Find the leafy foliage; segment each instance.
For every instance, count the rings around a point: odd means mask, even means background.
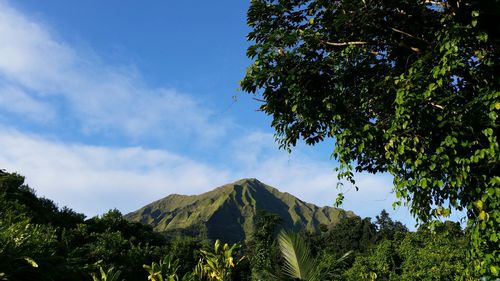
[[[386,210],[382,210],[380,215],[376,216],[376,220],[375,223],[378,229],[377,238],[379,240],[393,240],[395,237],[395,235],[408,232],[408,229],[402,223],[398,222],[394,222],[389,216]]]
[[[270,279],[271,277],[270,272],[274,270],[270,266],[277,261],[276,260],[278,246],[276,242],[276,236],[278,228],[282,222],[281,218],[275,214],[261,210],[257,212],[255,230],[251,240],[246,247],[252,270],[252,277],[255,279]]]
[[[466,210],[469,222],[470,252],[471,263],[479,276],[499,276],[500,248],[497,235],[500,231],[500,179],[498,175],[500,155],[498,140],[500,100],[500,82],[498,78],[499,36],[497,20],[500,12],[500,1],[356,0],[335,1],[315,0],[253,0],[248,11],[249,40],[253,41],[246,54],[254,60],[241,84],[246,92],[262,94],[263,104],[260,109],[273,117],[272,125],[276,130],[276,137],[284,148],[291,149],[300,138],[312,145],[329,138],[335,139],[334,157],[340,161],[339,176],[354,183],[354,171],[388,172],[394,176],[394,189],[400,201],[394,203],[408,205],[412,213],[423,222],[448,216],[453,209]]]
[[[369,218],[362,219],[359,217],[345,217],[340,220],[329,232],[327,232],[324,238],[326,241],[318,244],[322,245],[327,244],[329,247],[324,250],[334,253],[344,253],[353,250],[359,252],[365,252],[376,240],[380,232],[377,233],[377,227],[371,222]]]
[[[235,257],[235,251],[240,247],[236,244],[230,246],[227,244],[222,245],[220,241],[216,240],[214,247],[212,251],[206,250],[201,250],[202,257],[200,261],[201,267],[204,274],[209,280],[220,281],[225,281],[230,280],[231,275],[232,271],[244,257],[239,258]]]
[[[410,232],[400,223],[391,219],[384,210],[373,223],[367,218],[344,216],[332,228],[325,227],[322,232],[283,233],[275,238],[281,219],[273,213],[259,212],[254,238],[244,246],[224,244],[218,240],[213,243],[200,238],[183,236],[163,238],[142,224],[129,222],[116,210],[111,210],[101,216],[83,220],[82,216],[67,208],[58,209],[50,200],[37,197],[32,189],[24,185],[22,176],[1,172],[0,177],[0,270],[0,280],[87,280],[91,277],[95,280],[180,280],[184,281],[239,280],[294,280],[292,278],[330,280],[459,280],[467,277],[465,255],[466,239],[460,226],[450,222],[429,224],[421,227],[417,232]],[[76,220],[64,223],[59,220],[61,212]],[[347,252],[352,253],[347,256],[341,256]]]
[[[321,274],[316,260],[311,255],[309,248],[305,241],[301,236],[285,232],[280,232],[278,236],[278,240],[281,252],[284,258],[284,274],[294,279],[312,281],[317,280],[321,280]]]
[[[179,264],[179,260],[174,260],[171,255],[166,255],[159,263],[153,262],[151,266],[145,265],[142,267],[149,273],[148,280],[155,281],[177,281],[179,280],[177,272],[180,268]]]
[[[2,266],[0,270],[5,276],[11,279],[36,280],[36,272],[39,267],[45,268],[53,255],[53,248],[55,247],[56,237],[54,229],[48,226],[32,224],[29,219],[21,216],[6,218],[2,215],[3,219],[0,220],[0,263]]]
[[[437,229],[430,230],[428,225],[423,226],[415,233],[406,233],[398,239],[392,240],[384,240],[379,243],[370,251],[368,255],[358,256],[350,269],[347,270],[344,275],[347,280],[460,280],[464,280],[468,277],[465,274],[466,264],[464,261],[466,254],[465,248],[466,240],[459,226],[450,222],[437,224]]]
[[[112,267],[105,271],[101,266],[99,269],[99,275],[95,274],[92,274],[93,281],[119,281],[119,278],[121,274],[121,272],[120,270],[116,270]]]
[[[145,275],[142,271],[142,264],[147,263],[159,257],[166,247],[165,242],[158,234],[154,233],[151,228],[138,223],[131,223],[125,220],[118,211],[113,210],[99,218],[95,217],[85,221],[83,215],[66,208],[59,209],[51,200],[37,197],[32,189],[24,184],[24,178],[17,174],[13,174],[0,171],[0,272],[3,279],[12,280],[88,280],[89,275],[93,273],[101,267],[106,268],[113,267],[121,272],[121,277],[132,280],[142,279]]]

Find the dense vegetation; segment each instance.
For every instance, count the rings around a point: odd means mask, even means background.
[[[498,24],[500,0],[345,0],[341,1],[319,0],[252,0],[248,13],[248,23],[251,29],[248,38],[253,42],[246,53],[253,60],[241,85],[245,91],[258,94],[263,103],[260,109],[273,118],[272,125],[282,146],[290,150],[301,139],[310,145],[333,139],[333,155],[340,163],[340,176],[354,183],[354,172],[389,173],[394,177],[394,190],[399,199],[395,204],[405,204],[416,218],[424,222],[446,217],[455,209],[466,211],[469,225],[470,249],[469,254],[471,269],[481,276],[499,277],[500,273],[500,179],[499,175],[500,151],[498,139],[500,102],[500,82],[498,78],[500,55],[500,34]]]
[[[112,210],[101,216],[88,219],[68,208],[59,208],[50,200],[36,196],[33,189],[24,184],[24,178],[17,174],[0,171],[0,280],[119,280],[195,280],[464,280],[466,238],[458,223],[449,222],[422,226],[415,232],[409,232],[403,224],[393,221],[384,210],[373,222],[369,218],[343,217],[331,230],[323,226],[321,234],[280,232],[281,219],[277,215],[263,211],[258,214],[253,238],[246,244],[232,246],[216,241],[209,241],[201,237],[163,237],[152,231],[151,227],[125,220],[117,210]]]

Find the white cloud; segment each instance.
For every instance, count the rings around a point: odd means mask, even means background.
[[[137,71],[130,67],[108,65],[96,55],[88,52],[82,52],[58,38],[44,25],[28,18],[12,8],[4,1],[0,1],[0,59],[0,77],[4,82],[2,87],[25,89],[22,96],[17,92],[17,97],[30,102],[31,112],[24,112],[16,107],[10,111],[24,116],[28,113],[43,110],[57,112],[60,116],[70,113],[79,121],[82,130],[89,133],[102,132],[115,132],[130,137],[198,137],[205,139],[212,139],[223,134],[225,130],[224,122],[220,121],[214,124],[210,118],[212,113],[204,105],[203,97],[195,98],[167,88],[152,88],[145,85]],[[64,113],[53,103],[55,99],[63,105]],[[46,108],[49,103],[41,104],[46,100],[51,99],[52,108]],[[42,114],[38,114],[40,122],[45,120]],[[38,103],[34,103],[35,95]],[[30,117],[37,115],[32,113]]]
[[[0,81],[0,109],[9,112],[22,115],[31,120],[36,120],[42,122],[46,122],[53,121],[55,114],[54,110],[50,106],[43,102],[39,101],[33,97],[27,94],[22,90],[18,88],[11,85],[4,85]]]
[[[54,200],[62,206],[66,205],[88,215],[94,215],[115,207],[125,212],[131,211],[171,193],[188,194],[197,194],[211,187],[226,183],[229,177],[226,172],[220,171],[178,155],[164,151],[141,148],[142,147],[114,148],[60,143],[20,133],[14,130],[3,128],[0,137],[0,147],[5,148],[0,151],[0,167],[11,172],[15,171],[26,176],[28,184],[37,190],[38,194]]]

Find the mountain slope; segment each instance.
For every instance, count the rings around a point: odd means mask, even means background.
[[[239,241],[250,237],[254,228],[254,221],[257,211],[261,209],[278,215],[282,218],[284,227],[288,229],[299,230],[303,229],[315,232],[319,231],[319,224],[330,226],[336,223],[341,216],[356,216],[352,212],[330,207],[320,207],[304,202],[288,193],[284,193],[255,179],[244,179],[217,188],[209,192],[199,195],[189,196],[173,194],[147,205],[140,209],[125,216],[129,220],[151,225],[156,232],[178,232],[195,234],[204,233],[210,238],[214,239],[218,238],[230,242]]]

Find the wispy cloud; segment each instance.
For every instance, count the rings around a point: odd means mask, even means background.
[[[227,173],[196,162],[179,155],[165,151],[148,149],[140,147],[114,148],[62,143],[51,141],[35,136],[25,134],[3,127],[0,136],[0,147],[5,148],[0,151],[0,167],[12,172],[16,171],[28,177],[26,182],[36,189],[40,195],[53,199],[62,206],[66,205],[90,215],[101,213],[111,208],[116,207],[126,212],[138,208],[147,203],[172,193],[189,194],[195,194],[206,191],[207,187],[224,184],[229,178]]]
[[[0,107],[9,108],[11,113],[18,114],[17,118],[25,118],[45,122],[48,115],[59,119],[68,114],[79,122],[81,130],[90,133],[114,133],[137,138],[144,137],[153,138],[161,136],[174,138],[185,137],[195,137],[211,139],[225,133],[224,121],[215,123],[210,119],[212,114],[203,103],[202,97],[194,98],[170,88],[154,88],[146,86],[135,67],[108,65],[99,56],[88,51],[82,52],[59,38],[43,24],[26,17],[11,7],[4,1],[0,1],[0,62],[0,77],[3,89],[10,89],[10,93],[0,92]],[[21,102],[28,102],[26,107],[17,106]]]
[[[21,89],[7,83],[2,83],[0,80],[0,109],[6,112],[13,113],[17,115],[21,115],[30,120],[44,123],[54,121],[55,113],[51,106],[43,102],[42,102],[27,94]]]

